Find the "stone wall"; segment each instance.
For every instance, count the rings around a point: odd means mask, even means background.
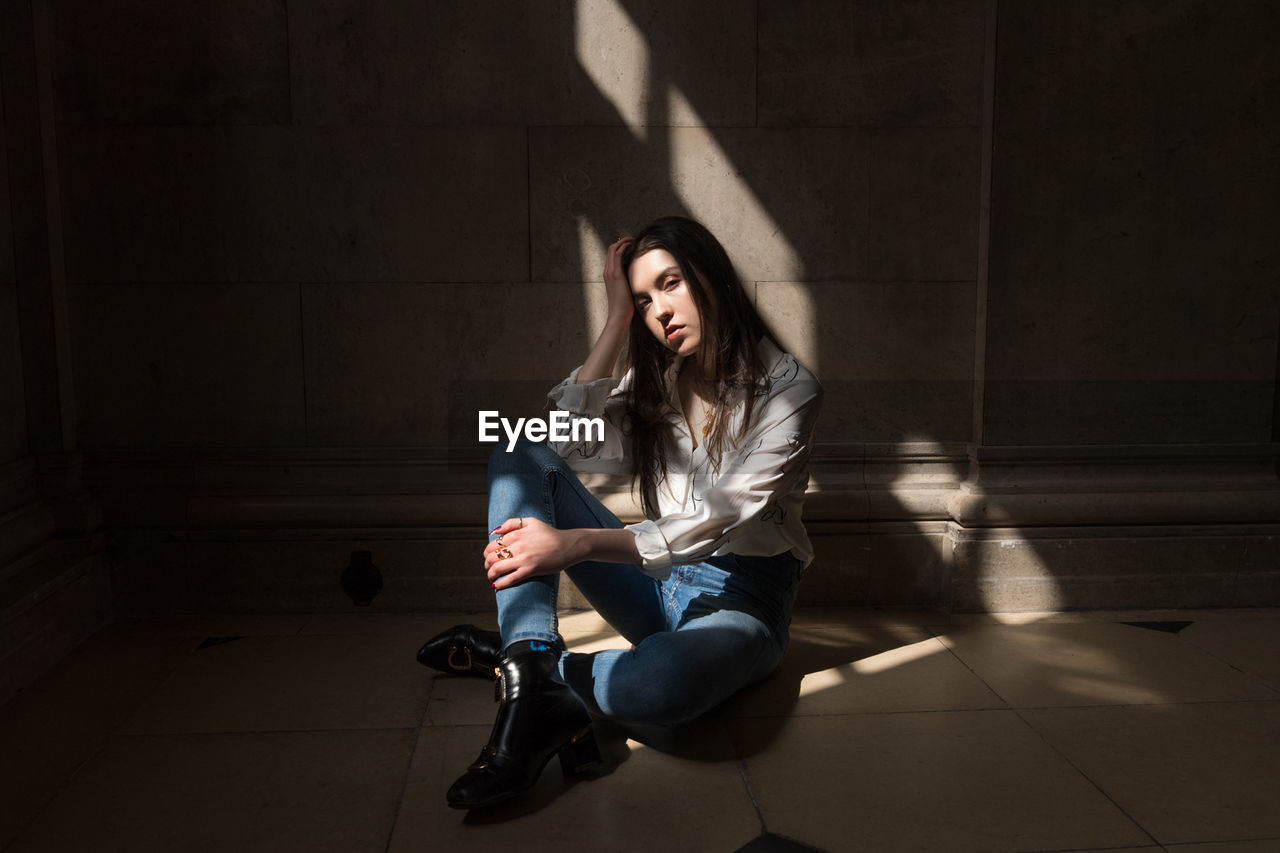
[[[693,214],[720,236],[780,339],[822,378],[827,392],[808,515],[818,550],[803,601],[1010,609],[1271,603],[1280,602],[1275,391],[1280,298],[1271,235],[1277,229],[1277,59],[1267,37],[1280,16],[1268,2],[1033,3],[1028,0],[796,0],[786,3],[631,0],[412,2],[115,3],[109,7],[36,0],[50,20],[48,45],[78,449],[87,457],[87,489],[105,508],[117,602],[127,612],[350,607],[336,583],[351,550],[370,549],[387,582],[375,608],[491,608],[491,594],[474,568],[483,534],[483,450],[474,439],[476,410],[536,413],[546,389],[579,361],[604,316],[599,281],[604,244],[661,213]]]
[[[102,513],[82,484],[82,460],[77,448],[65,274],[63,270],[55,122],[51,103],[50,24],[48,9],[20,2],[0,5],[0,164],[0,703],[112,618],[112,598],[100,527]]]

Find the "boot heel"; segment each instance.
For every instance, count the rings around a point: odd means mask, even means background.
[[[601,761],[601,756],[592,727],[589,725],[564,746],[558,753],[564,776],[568,777],[578,775],[591,766]]]

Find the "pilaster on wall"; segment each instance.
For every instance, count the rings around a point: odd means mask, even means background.
[[[3,322],[4,331],[15,331],[17,375],[4,375],[5,383],[22,391],[5,399],[4,424],[25,421],[0,462],[0,662],[0,701],[37,675],[105,622],[111,611],[109,579],[98,533],[102,514],[81,483],[82,460],[76,451],[75,408],[62,248],[61,219],[51,71],[48,9],[43,2],[4,3],[0,15],[0,98],[2,105],[4,217],[12,236],[2,263],[14,298],[5,293],[4,309],[14,308],[15,319]]]
[[[892,605],[951,608],[957,611],[1280,605],[1280,484],[1275,475],[1276,445],[1172,447],[1143,446],[985,448],[973,445],[910,442],[819,446],[812,463],[806,521],[817,553],[801,591],[801,604]],[[122,608],[131,613],[351,609],[337,581],[353,550],[370,550],[386,582],[375,603],[383,610],[492,610],[493,597],[477,567],[485,538],[484,457],[414,450],[321,450],[220,452],[126,451],[96,454],[90,486],[106,506]],[[621,480],[597,476],[588,483],[624,521],[641,517],[633,496]],[[567,584],[561,601],[573,607],[586,604]]]

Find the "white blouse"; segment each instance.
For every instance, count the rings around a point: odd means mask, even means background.
[[[724,453],[717,473],[700,442],[696,449],[673,382],[667,421],[673,425],[676,443],[669,455],[667,475],[657,490],[660,516],[626,526],[635,535],[644,573],[660,579],[667,577],[673,564],[694,563],[714,555],[771,556],[789,551],[806,566],[814,556],[802,519],[802,504],[808,481],[807,465],[823,391],[815,376],[765,338],[759,351],[767,370],[752,411],[752,423],[744,441]],[[633,378],[629,370],[614,388],[612,377],[577,385],[578,368],[548,394],[553,406],[575,417],[602,418],[606,426],[603,441],[548,441],[575,471],[630,474],[631,437],[625,427],[625,393]],[[736,435],[744,409],[740,403],[731,416],[730,435]]]

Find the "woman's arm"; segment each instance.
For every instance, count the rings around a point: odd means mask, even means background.
[[[559,530],[535,518],[508,519],[492,532],[502,535],[502,546],[495,540],[487,545],[484,552],[487,575],[494,589],[500,589],[517,584],[531,577],[555,573],[584,561],[593,561],[636,564],[642,562],[634,535],[627,529],[596,529],[588,528]]]
[[[695,483],[688,510],[628,525],[643,561],[640,570],[657,578],[666,577],[673,564],[695,562],[717,551],[739,529],[770,513],[786,518],[786,504],[793,502],[797,511],[808,481],[807,461],[812,447],[815,423],[821,406],[822,390],[818,381],[805,371],[775,389],[758,413],[757,423],[740,447],[726,453],[714,485],[702,492]]]
[[[632,296],[621,261],[622,254],[633,241],[631,237],[624,237],[610,245],[607,252],[604,274],[608,313],[604,328],[577,374],[576,383],[583,384],[611,376],[626,338],[634,307]]]

